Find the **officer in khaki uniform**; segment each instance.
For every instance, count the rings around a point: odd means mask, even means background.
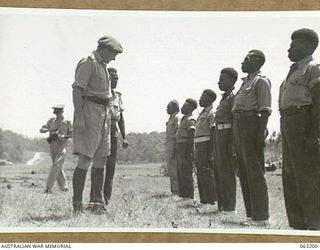
[[[209,89],[205,89],[200,97],[199,104],[203,109],[199,115],[196,122],[195,136],[194,140],[195,146],[195,164],[197,171],[197,177],[200,200],[200,204],[204,204],[200,209],[201,212],[212,212],[216,199],[216,193],[214,175],[213,151],[214,129],[215,122],[212,103],[216,100],[216,94],[213,90]]]
[[[103,36],[98,41],[98,48],[87,57],[83,59],[78,63],[75,74],[75,80],[72,86],[73,88],[74,118],[74,153],[78,155],[78,163],[73,175],[73,207],[76,214],[82,211],[82,197],[88,168],[92,165],[94,169],[94,180],[92,178],[94,203],[97,205],[93,211],[98,213],[105,209],[103,204],[102,193],[104,166],[105,166],[107,157],[110,153],[110,126],[109,119],[110,115],[108,106],[110,98],[112,97],[111,86],[111,79],[106,67],[109,62],[115,59],[118,53],[122,53],[122,47],[116,39],[110,36]]]
[[[232,110],[234,98],[233,89],[238,77],[237,71],[232,68],[225,68],[221,70],[218,84],[221,91],[223,91],[222,97],[215,113],[216,131],[215,152],[217,169],[219,180],[219,190],[220,194],[218,194],[221,198],[219,206],[225,215],[231,215],[235,213],[236,199],[236,181],[235,168],[233,159],[233,141],[232,137],[233,117]]]
[[[252,226],[266,226],[269,222],[269,207],[267,183],[265,177],[264,160],[264,154],[265,132],[268,118],[271,113],[271,84],[268,78],[260,74],[260,69],[265,61],[265,57],[262,51],[256,50],[250,50],[242,63],[242,72],[249,74],[243,80],[242,85],[235,96],[233,109],[234,117],[233,131],[235,146],[238,159],[238,165],[239,177],[246,210],[247,220],[243,222],[243,225]]]
[[[186,205],[191,205],[194,201],[194,192],[193,169],[194,147],[194,137],[196,120],[192,117],[192,113],[197,107],[197,103],[194,99],[188,98],[183,105],[180,112],[184,115],[182,118],[176,133],[176,148],[178,168],[178,183],[179,197],[185,198]]]
[[[125,123],[123,114],[124,108],[121,93],[115,90],[117,86],[118,82],[118,76],[116,68],[108,68],[107,70],[111,77],[111,88],[112,96],[110,99],[108,107],[110,109],[111,117],[111,154],[107,158],[106,167],[104,177],[103,193],[105,205],[108,205],[111,197],[113,180],[114,175],[115,171],[117,152],[118,144],[118,126],[122,137],[122,146],[125,150],[129,145],[127,139],[126,140]],[[93,182],[91,182],[90,201],[87,209],[94,209],[95,205],[94,200],[94,195]],[[93,167],[91,170],[91,179],[95,180],[95,174],[97,174]]]
[[[65,173],[63,167],[67,150],[67,140],[72,137],[72,129],[71,122],[64,119],[63,113],[64,105],[56,105],[52,107],[53,109],[53,113],[57,116],[52,118],[44,125],[40,128],[40,133],[44,133],[49,132],[49,136],[47,140],[50,145],[50,153],[53,164],[52,164],[47,181],[45,193],[51,193],[53,185],[56,180],[61,191],[68,191],[68,186],[66,180]]]
[[[320,184],[319,137],[320,119],[319,115],[320,85],[320,65],[316,63],[312,55],[318,45],[318,36],[315,31],[308,29],[301,29],[293,32],[291,37],[292,41],[290,45],[288,56],[293,63],[287,76],[280,88],[279,101],[279,106],[281,117],[281,122],[283,164],[282,174],[285,203],[289,226],[295,229],[299,229],[320,230]]]
[[[178,195],[178,188],[177,167],[177,162],[175,149],[176,143],[176,137],[175,139],[176,134],[179,124],[179,118],[178,114],[180,109],[179,108],[179,104],[177,100],[173,100],[168,103],[167,108],[167,112],[170,116],[168,121],[166,123],[166,160],[168,172],[168,174],[170,178],[170,189],[172,194],[174,195]]]

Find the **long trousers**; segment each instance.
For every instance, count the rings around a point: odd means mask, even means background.
[[[310,131],[311,117],[310,112],[302,112],[294,115],[281,117],[281,126],[283,153],[283,164],[282,175],[285,203],[289,225],[289,226],[296,229],[316,229],[320,230],[320,181],[319,174],[320,164],[317,151],[307,150],[305,146],[305,139],[308,135]]]
[[[57,181],[60,190],[62,190],[66,188],[68,188],[66,180],[65,173],[63,169],[63,165],[65,160],[67,143],[63,140],[55,140],[57,141],[53,141],[50,145],[50,153],[52,161],[53,162],[48,176],[46,187],[49,191],[51,191],[55,181]]]
[[[269,218],[269,209],[268,190],[261,159],[263,159],[263,149],[257,147],[257,138],[260,120],[258,116],[248,116],[245,111],[244,113],[236,113],[235,116],[233,130],[234,140],[238,161],[238,172],[243,196],[246,210],[246,216],[255,220],[265,220]]]
[[[194,198],[194,183],[192,173],[193,175],[193,161],[191,155],[186,153],[187,151],[187,143],[177,143],[176,145],[177,159],[178,169],[177,167],[178,179],[178,185],[179,195],[180,197],[189,198]]]
[[[174,155],[175,147],[175,140],[173,139],[167,139],[166,142],[166,160],[168,172],[168,174],[170,178],[170,190],[172,194],[178,194],[178,188],[177,169],[177,161],[175,153]]]
[[[233,144],[232,135],[232,131],[231,127],[226,129],[216,130],[215,153],[216,151],[216,162],[219,179],[221,202],[220,206],[222,210],[227,211],[234,211],[236,204],[236,182],[235,169],[232,152],[232,142]]]
[[[201,204],[215,204],[216,198],[216,193],[213,168],[213,159],[211,158],[212,154],[211,149],[212,151],[212,146],[210,145],[211,141],[204,141],[206,142],[195,143],[195,164],[197,171],[197,177],[200,200]]]

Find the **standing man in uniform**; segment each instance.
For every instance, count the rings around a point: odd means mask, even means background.
[[[167,112],[170,116],[169,119],[166,124],[166,160],[168,172],[168,174],[170,178],[170,188],[172,195],[178,195],[178,187],[177,170],[177,166],[176,149],[175,151],[176,144],[175,140],[176,141],[175,137],[179,124],[179,119],[178,114],[180,110],[178,101],[174,100],[173,100],[168,103],[167,108]]]
[[[319,41],[317,33],[310,29],[300,29],[293,32],[291,36],[291,43],[288,52],[288,57],[293,63],[287,76],[280,88],[279,102],[279,106],[281,117],[281,127],[283,151],[283,170],[282,174],[285,203],[290,228],[304,230],[320,230],[320,177],[319,173],[320,169],[319,154],[319,137],[320,119],[319,115],[320,85],[320,65],[316,63],[312,55],[316,49]]]
[[[107,118],[109,109],[107,107],[112,96],[111,89],[111,81],[110,76],[106,69],[106,65],[111,61],[115,59],[118,53],[122,53],[123,49],[119,42],[114,38],[110,36],[104,36],[98,40],[98,47],[93,53],[78,63],[75,74],[75,80],[72,86],[73,90],[74,118],[74,153],[78,155],[78,163],[74,171],[73,178],[73,208],[75,213],[82,212],[82,199],[85,183],[87,171],[91,164],[94,172],[92,181],[93,185],[93,195],[94,203],[98,204],[95,210],[99,211],[104,209],[102,197],[102,191],[104,167],[106,163],[107,156],[110,152],[110,125]]]
[[[44,125],[40,128],[40,133],[44,133],[49,132],[49,136],[47,140],[50,146],[50,153],[53,164],[52,164],[47,181],[46,188],[44,193],[52,193],[52,188],[56,180],[61,191],[68,191],[68,186],[66,180],[65,173],[63,169],[67,148],[67,140],[72,137],[72,129],[71,122],[64,119],[63,113],[64,105],[56,105],[52,107],[53,112],[57,117],[52,118]]]
[[[246,210],[247,220],[242,223],[248,226],[266,226],[269,222],[268,190],[265,176],[264,161],[263,163],[264,155],[265,131],[269,116],[271,113],[271,83],[267,77],[260,75],[260,69],[263,65],[265,61],[265,57],[263,52],[258,50],[250,50],[242,63],[242,72],[249,74],[243,80],[242,86],[240,88],[235,97],[233,109],[234,115],[234,127],[233,127],[236,151],[238,159],[238,167],[240,182]]]
[[[200,212],[204,212],[206,213],[214,211],[213,205],[215,204],[216,198],[216,192],[214,176],[213,154],[213,150],[214,130],[215,122],[212,103],[216,100],[216,94],[213,90],[209,89],[205,89],[200,97],[199,104],[203,109],[197,118],[194,141],[195,145],[195,165],[197,170],[198,190],[199,188],[200,203],[204,205],[200,208]]]
[[[193,179],[194,139],[195,128],[196,120],[192,117],[192,113],[197,107],[197,103],[194,99],[188,98],[183,105],[180,112],[184,115],[182,118],[179,126],[176,133],[176,148],[178,168],[178,183],[179,197],[184,198],[186,205],[192,205],[194,202],[194,183]]]
[[[106,168],[104,176],[104,184],[103,189],[104,201],[105,205],[108,205],[111,197],[113,180],[114,175],[115,171],[117,152],[118,144],[118,126],[122,137],[122,146],[125,150],[129,145],[127,139],[126,140],[125,123],[123,113],[124,109],[123,104],[121,93],[115,90],[117,86],[118,82],[118,76],[116,68],[108,68],[107,70],[111,77],[111,90],[112,96],[109,101],[109,105],[108,108],[110,109],[111,117],[111,154],[107,157]],[[90,200],[88,208],[93,209],[95,208],[94,197],[93,182],[91,182]],[[94,176],[95,172],[91,170],[91,180],[95,178]]]
[[[223,91],[222,98],[215,114],[216,132],[215,150],[217,170],[219,179],[219,189],[217,189],[220,193],[221,201],[220,207],[226,217],[235,214],[236,200],[236,179],[235,168],[233,160],[233,141],[232,137],[233,117],[232,110],[234,98],[233,89],[238,77],[237,71],[232,68],[225,68],[221,70],[218,85],[220,90]]]

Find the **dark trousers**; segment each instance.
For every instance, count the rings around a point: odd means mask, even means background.
[[[234,211],[236,204],[236,184],[235,169],[233,160],[232,143],[233,145],[232,134],[232,128],[226,129],[216,130],[215,150],[216,154],[216,162],[219,179],[221,202],[219,206],[222,210],[227,211]]]
[[[195,146],[195,163],[197,171],[197,176],[198,186],[200,198],[200,202],[204,204],[215,204],[216,198],[215,182],[214,181],[212,155],[212,148],[209,140],[204,142],[196,143]]]
[[[262,162],[261,161],[263,152],[262,148],[257,148],[257,138],[259,122],[259,116],[248,116],[244,114],[235,114],[234,127],[233,125],[234,140],[238,161],[238,172],[245,205],[247,217],[252,217],[253,220],[265,220],[269,218],[268,195],[268,190],[266,180],[264,174],[264,166],[261,166]]]
[[[298,229],[320,229],[320,191],[319,164],[318,152],[307,151],[305,145],[305,137],[309,134],[311,121],[311,114],[307,113],[299,113],[299,114],[283,117],[281,117],[281,128],[283,148],[283,165],[282,174],[285,204],[290,227]]]
[[[180,197],[189,198],[194,198],[194,183],[192,173],[193,175],[193,161],[191,155],[192,154],[187,154],[187,143],[177,143],[176,145],[177,159],[178,169],[177,167],[178,181],[178,187],[179,195]]]
[[[106,205],[108,204],[111,197],[112,187],[115,170],[117,151],[118,137],[114,135],[114,132],[111,137],[111,154],[107,157],[105,173],[104,174],[103,183],[104,181],[103,189],[103,193],[104,201]],[[94,182],[92,182],[91,185],[90,198],[90,202],[100,202],[101,198],[96,196],[102,192],[95,192],[94,189]],[[94,170],[92,167],[91,171]]]

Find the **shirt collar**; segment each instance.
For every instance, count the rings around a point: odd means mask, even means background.
[[[314,60],[312,55],[310,55],[297,62],[296,63],[297,66],[299,70],[303,70],[304,71],[308,65],[310,61]]]
[[[93,51],[93,54],[95,58],[99,63],[103,63],[104,65],[104,61],[103,60],[97,51],[95,51],[97,50]]]
[[[170,118],[173,118],[180,112],[176,111],[175,113],[171,114]]]
[[[230,89],[227,91],[223,93],[222,94],[222,98],[225,98],[229,96],[232,92],[234,88],[234,87],[231,89]]]
[[[240,79],[244,80],[250,80],[254,78],[256,76],[262,72],[259,70],[255,72],[247,75],[247,76]]]
[[[212,104],[204,108],[205,111],[209,111],[213,109],[213,105]]]

